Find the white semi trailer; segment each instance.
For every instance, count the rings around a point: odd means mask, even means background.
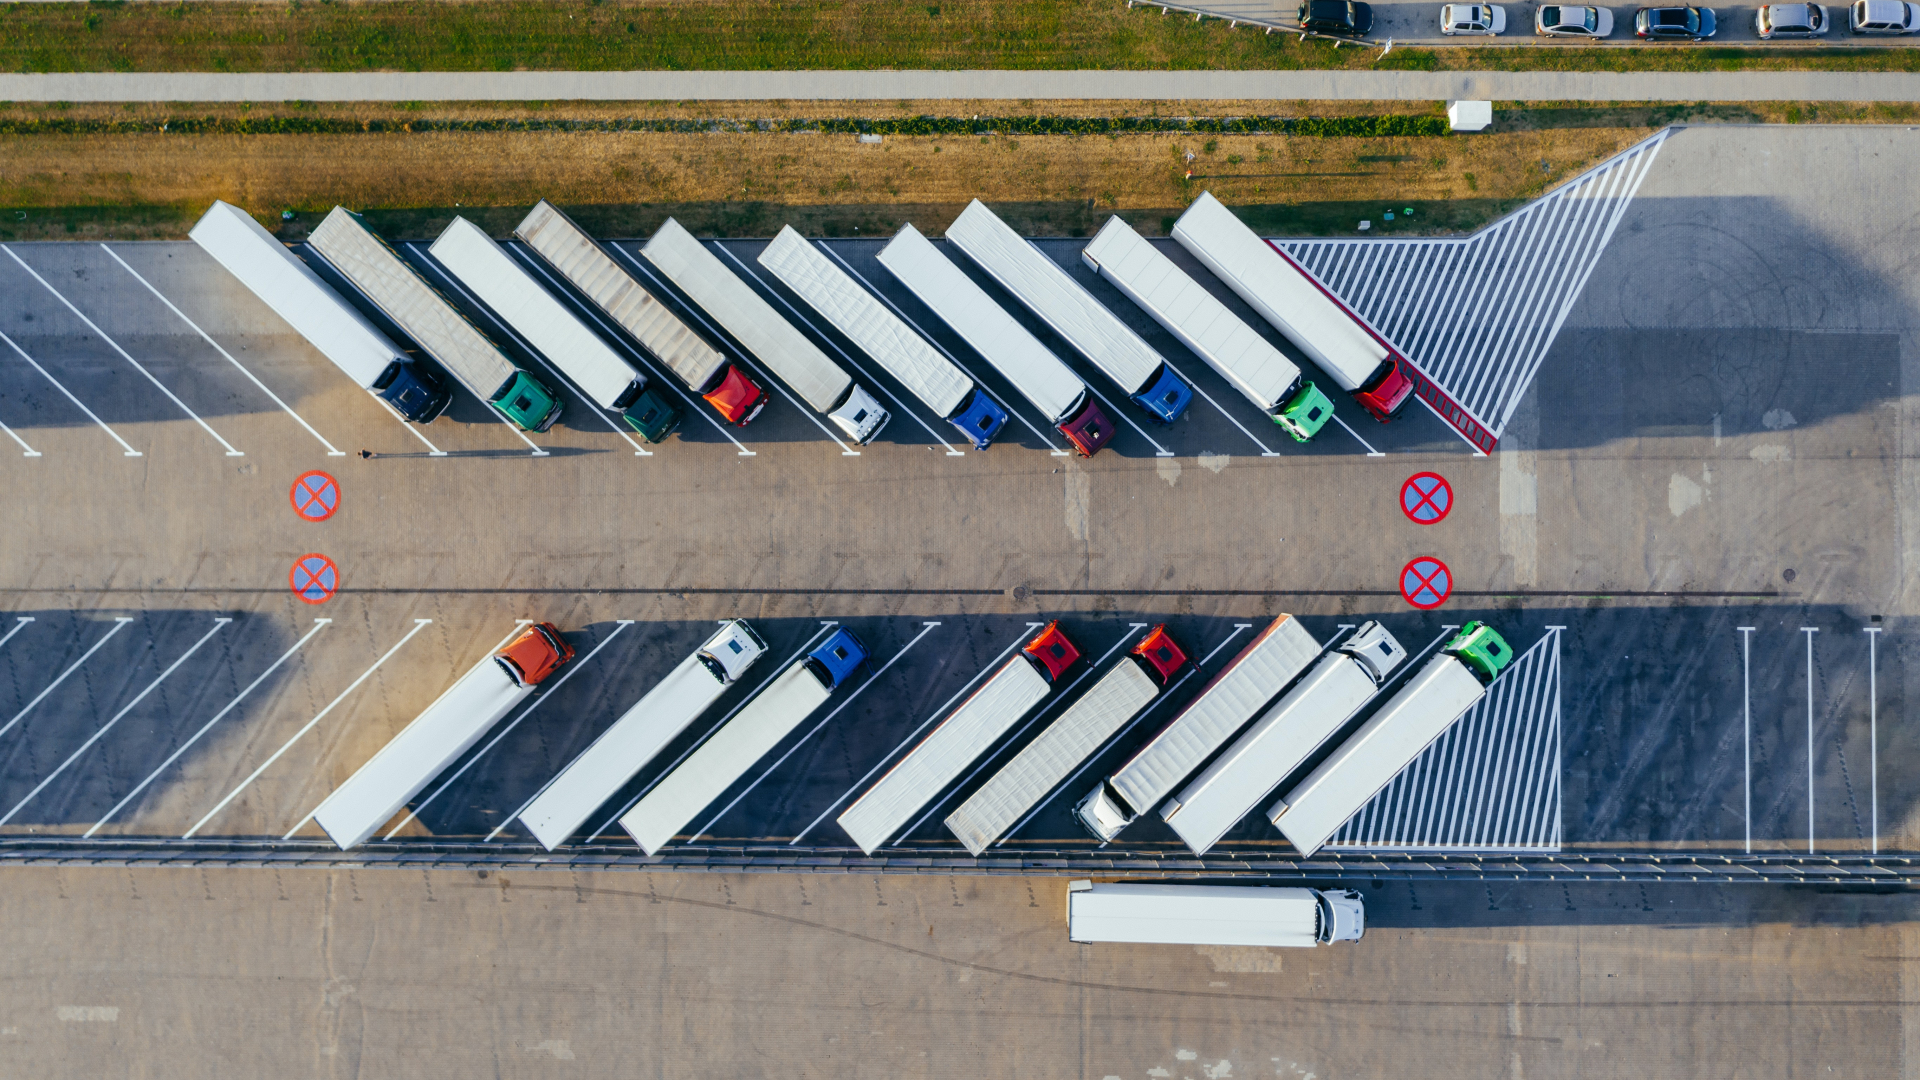
[[[468,671],[319,805],[312,818],[343,851],[361,844],[507,714],[534,692],[537,685],[575,655],[551,623],[537,623],[524,630],[515,640]]]
[[[1118,216],[1113,216],[1082,251],[1083,262],[1121,291],[1217,372],[1296,441],[1309,442],[1332,417],[1332,404],[1295,364]]]
[[[765,409],[767,392],[692,329],[629,274],[587,233],[556,207],[542,199],[516,229],[515,235],[686,385],[716,409],[730,423],[744,426]]]
[[[1119,386],[1158,423],[1176,421],[1191,401],[1193,391],[1166,363],[1158,353],[1049,258],[1016,233],[979,200],[974,200],[945,231],[948,240]]]
[[[1054,424],[1082,456],[1090,457],[1111,440],[1114,427],[1080,378],[909,223],[878,254],[878,261],[953,329]]]
[[[730,620],[629,709],[552,780],[521,813],[519,819],[549,852],[575,833],[588,818],[713,703],[759,658],[767,646],[745,621]]]
[[[719,797],[751,767],[831,697],[832,693],[869,657],[866,649],[850,631],[841,629],[777,677],[620,818],[620,824],[650,856],[666,845],[693,817]]]
[[[1082,880],[1069,883],[1068,902],[1069,939],[1073,942],[1288,947],[1312,947],[1323,943],[1360,940],[1364,933],[1364,907],[1359,892],[1288,887],[1098,883]]]
[[[1083,826],[1103,842],[1111,841],[1131,822],[1158,804],[1306,668],[1321,651],[1318,643],[1292,615],[1281,615],[1226,664],[1171,722],[1077,804],[1074,811]]]
[[[908,824],[910,818],[956,779],[967,766],[992,747],[1016,723],[1044,699],[1059,676],[1079,658],[1079,652],[1055,622],[1047,626],[955,708],[940,724],[837,818],[838,823],[865,853],[870,854]]]
[[[436,362],[477,397],[525,431],[546,431],[561,414],[562,402],[548,385],[515,365],[452,304],[416,272],[356,214],[337,205],[310,235],[308,244],[375,305]]]
[[[648,262],[812,407],[858,444],[870,443],[891,417],[888,411],[864,388],[748,286],[678,222],[669,218],[640,250]]]
[[[1173,238],[1327,373],[1370,414],[1383,423],[1399,413],[1413,397],[1413,383],[1405,361],[1280,250],[1258,236],[1209,193],[1204,192],[1177,221],[1172,232]]]
[[[786,226],[758,257],[758,261],[939,416],[956,426],[979,450],[987,448],[1009,416],[962,371],[790,226]]]
[[[660,442],[680,423],[681,411],[648,384],[647,378],[555,298],[518,262],[477,225],[458,216],[429,248],[430,255],[550,362],[574,380],[586,395],[604,408],[620,413],[627,424],[651,442]]]
[[[1192,851],[1204,854],[1349,721],[1405,659],[1405,650],[1387,630],[1371,620],[1340,646],[1326,654],[1259,719],[1159,812]]]
[[[404,352],[319,277],[313,270],[240,207],[217,200],[190,231],[190,238],[235,277],[355,383],[387,403],[406,420],[424,425],[440,415],[451,401],[451,392],[437,375],[412,362]]]
[[[1483,696],[1487,686],[1514,657],[1510,647],[1494,630],[1477,621],[1467,625],[1320,765],[1267,811],[1267,816],[1303,856],[1312,856],[1329,838]]]
[[[1076,769],[1154,701],[1188,659],[1162,626],[1157,626],[1031,742],[1024,747],[944,821],[947,827],[976,856],[1002,837]]]

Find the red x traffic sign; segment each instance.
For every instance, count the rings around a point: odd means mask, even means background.
[[[322,554],[310,553],[298,558],[290,570],[289,584],[296,597],[309,604],[322,604],[331,599],[339,588],[339,573],[337,567],[330,558]]]
[[[1400,505],[1407,518],[1419,524],[1433,524],[1443,519],[1451,511],[1454,493],[1445,478],[1434,472],[1420,472],[1405,481],[1400,491]]]
[[[1400,589],[1404,599],[1411,605],[1422,610],[1437,608],[1450,596],[1452,585],[1450,571],[1444,563],[1434,557],[1418,557],[1406,564],[1400,575]]]
[[[295,480],[290,492],[290,502],[297,515],[305,520],[315,522],[324,521],[335,512],[339,504],[340,492],[337,480],[324,471],[315,470],[303,474]]]

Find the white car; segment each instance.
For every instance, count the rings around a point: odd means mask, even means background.
[[[1507,17],[1503,7],[1489,4],[1446,4],[1440,10],[1441,31],[1443,35],[1452,36],[1483,35],[1489,36],[1503,33],[1506,27]]]
[[[1858,0],[1849,7],[1850,30],[1855,34],[1870,35],[1899,35],[1920,32],[1920,5],[1896,0]]]
[[[1613,16],[1610,10],[1602,8],[1546,5],[1536,9],[1536,34],[1543,36],[1558,36],[1596,38],[1608,38],[1613,30]]]
[[[1829,20],[1826,8],[1818,4],[1764,4],[1756,10],[1755,22],[1757,35],[1763,39],[1822,36],[1828,32]]]

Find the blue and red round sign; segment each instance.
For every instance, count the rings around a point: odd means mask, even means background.
[[[289,584],[296,597],[304,602],[316,605],[324,603],[331,599],[339,589],[339,570],[331,559],[324,555],[316,553],[309,553],[298,558],[290,570]]]
[[[326,472],[315,470],[303,474],[295,480],[290,493],[290,502],[297,515],[306,521],[319,522],[328,519],[338,509],[340,493],[338,482]]]
[[[1417,524],[1434,524],[1445,518],[1453,506],[1453,491],[1445,478],[1434,472],[1420,472],[1406,480],[1400,491],[1400,504],[1404,514]]]
[[[1400,589],[1404,599],[1415,608],[1427,610],[1441,606],[1450,596],[1452,585],[1450,570],[1442,561],[1429,556],[1414,558],[1403,569],[1400,576]]]

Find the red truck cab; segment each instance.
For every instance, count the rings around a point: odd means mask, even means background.
[[[702,396],[711,404],[733,425],[744,426],[760,413],[767,402],[767,392],[742,372],[737,365],[729,364],[720,383]]]
[[[1082,654],[1059,628],[1057,620],[1049,624],[1023,648],[1023,653],[1039,667],[1049,682],[1055,682]]]
[[[537,685],[575,656],[575,649],[566,643],[557,627],[550,623],[541,622],[530,625],[510,643],[492,657],[518,686],[525,687]]]
[[[1157,625],[1129,652],[1130,656],[1137,658],[1163,688],[1189,659],[1167,632],[1164,624]]]
[[[1406,361],[1395,353],[1391,352],[1367,383],[1351,395],[1375,419],[1384,423],[1399,415],[1413,399],[1414,386]]]

